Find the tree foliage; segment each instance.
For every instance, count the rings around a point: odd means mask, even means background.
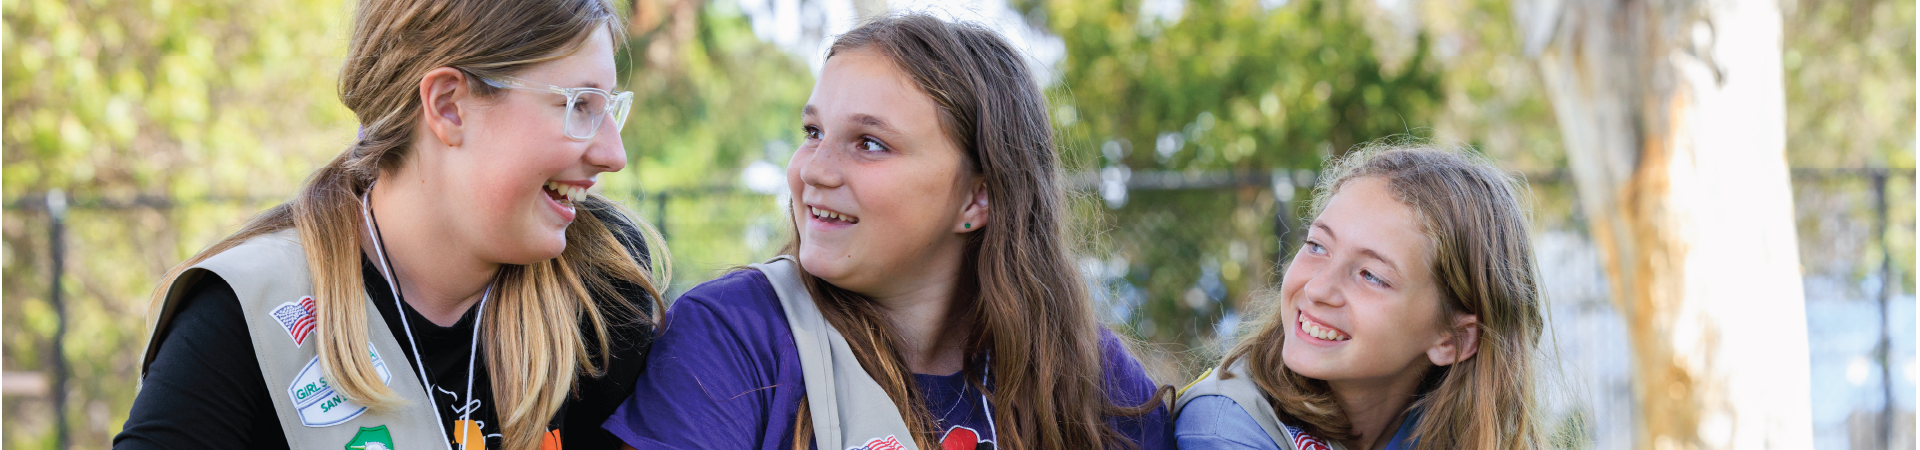
[[[8,0],[4,5],[0,65],[4,67],[4,189],[10,210],[4,216],[5,371],[43,371],[48,369],[55,318],[49,300],[48,219],[43,209],[12,209],[31,205],[48,189],[60,188],[76,199],[76,208],[68,217],[66,278],[67,345],[64,357],[71,371],[67,415],[77,448],[104,448],[125,418],[135,393],[137,355],[144,344],[146,300],[158,276],[192,252],[233,230],[245,217],[289,195],[307,173],[354,138],[351,116],[334,97],[333,79],[345,50],[347,6],[337,1],[291,1],[272,3],[237,1],[74,2],[41,0]],[[5,448],[46,448],[52,446],[50,408],[44,398],[9,397],[5,407]]]
[[[772,256],[786,231],[787,222],[774,198],[743,192],[739,169],[761,160],[782,166],[799,139],[798,116],[814,81],[803,61],[758,38],[732,1],[643,1],[636,3],[637,15],[622,66],[630,69],[628,88],[635,92],[635,105],[623,135],[629,154],[629,170],[608,176],[607,193],[628,200],[647,218],[663,229],[676,259],[676,292],[713,277],[718,271]]]
[[[1062,39],[1067,53],[1057,70],[1055,119],[1063,127],[1068,158],[1078,164],[1138,171],[1317,169],[1322,159],[1368,140],[1425,129],[1442,97],[1442,86],[1424,32],[1416,32],[1410,52],[1395,61],[1381,58],[1364,16],[1372,10],[1367,5],[1315,0],[1300,0],[1273,7],[1253,0],[1189,0],[1178,13],[1143,11],[1142,2],[1112,1],[1017,1],[1014,5]],[[1135,320],[1135,332],[1148,340],[1194,345],[1213,336],[1213,324],[1267,284],[1283,247],[1275,233],[1276,191],[1266,186],[1247,186],[1225,195],[1218,191],[1130,192],[1123,206],[1093,218],[1094,246],[1115,254],[1113,296],[1123,309],[1138,308],[1139,315],[1114,319]],[[1305,197],[1290,190],[1277,198]]]

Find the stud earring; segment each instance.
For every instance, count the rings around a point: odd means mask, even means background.
[[[964,226],[964,228],[969,229],[971,228],[971,223],[966,223],[962,226]]]

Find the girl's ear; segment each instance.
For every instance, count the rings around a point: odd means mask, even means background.
[[[1442,335],[1434,345],[1427,351],[1430,361],[1437,366],[1446,366],[1463,361],[1473,356],[1476,352],[1480,334],[1480,329],[1477,322],[1477,316],[1469,314],[1457,314],[1454,319],[1452,328]]]
[[[967,203],[963,205],[960,217],[960,223],[953,224],[955,233],[966,233],[981,229],[988,223],[991,217],[987,192],[987,188],[984,181],[976,181],[974,190]]]
[[[465,72],[449,67],[440,67],[423,75],[419,86],[422,108],[422,121],[428,131],[439,141],[448,147],[459,147],[463,141],[463,112],[459,101],[465,99],[471,95]]]

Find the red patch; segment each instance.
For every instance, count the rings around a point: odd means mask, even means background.
[[[941,450],[990,450],[994,448],[993,442],[982,440],[977,431],[963,426],[952,426],[944,435],[941,440]]]

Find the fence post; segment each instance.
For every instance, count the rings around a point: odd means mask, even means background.
[[[68,373],[64,352],[64,336],[67,325],[62,285],[65,257],[64,232],[64,218],[67,208],[67,200],[63,190],[55,189],[48,192],[46,202],[50,218],[50,229],[51,279],[49,301],[56,317],[55,331],[51,339],[51,388],[48,392],[55,419],[56,448],[63,450],[69,448],[70,430],[66,405]]]
[[[1274,236],[1276,237],[1278,254],[1274,262],[1276,268],[1283,268],[1288,258],[1292,253],[1291,245],[1293,241],[1292,228],[1295,222],[1292,212],[1293,201],[1296,193],[1296,184],[1291,173],[1285,169],[1277,169],[1270,172],[1270,182],[1275,201],[1274,226]]]
[[[1876,351],[1882,377],[1884,405],[1877,426],[1882,449],[1893,445],[1892,422],[1896,410],[1893,388],[1890,330],[1892,322],[1890,312],[1891,298],[1898,283],[1895,279],[1887,237],[1889,230],[1886,190],[1889,171],[1885,169],[1871,169],[1869,175],[1873,186],[1876,240],[1882,251],[1880,290],[1877,294],[1881,321],[1879,340]]]

